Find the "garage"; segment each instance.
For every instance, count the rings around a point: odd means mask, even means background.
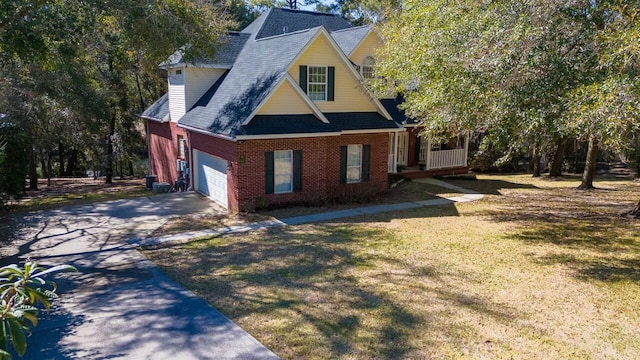
[[[196,190],[200,192],[224,206],[226,208],[228,207],[227,186],[227,161],[222,159],[194,149],[194,163],[196,164],[194,177]]]

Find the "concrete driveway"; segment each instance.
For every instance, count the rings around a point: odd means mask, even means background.
[[[213,203],[195,193],[175,193],[70,207],[64,209],[21,214],[3,220],[3,232],[10,232],[15,239],[13,245],[2,249],[0,263],[4,264],[29,257],[44,265],[73,264],[80,272],[60,275],[56,277],[61,297],[50,314],[43,314],[43,319],[28,340],[26,359],[266,359],[277,357],[240,328],[209,305],[162,274],[157,267],[143,257],[128,241],[132,237],[144,237],[173,215],[220,211]]]

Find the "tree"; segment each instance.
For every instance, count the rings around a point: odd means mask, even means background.
[[[17,200],[23,196],[25,191],[25,178],[27,171],[27,164],[26,151],[27,143],[25,134],[14,124],[10,122],[10,119],[4,114],[0,114],[0,207],[3,207],[10,199]]]
[[[144,0],[108,1],[104,0],[32,1],[27,2],[11,0],[0,5],[0,63],[3,75],[19,73],[6,81],[31,104],[40,99],[39,124],[28,128],[29,137],[42,160],[44,173],[51,175],[53,167],[54,152],[58,151],[58,169],[63,169],[65,149],[71,148],[69,162],[83,152],[73,146],[84,146],[85,150],[101,157],[98,162],[104,163],[107,183],[112,181],[114,157],[113,141],[118,130],[124,146],[122,153],[131,173],[134,148],[140,135],[135,130],[134,123],[145,104],[160,96],[162,79],[157,72],[157,65],[177,49],[181,49],[187,61],[212,57],[221,35],[231,23],[221,7],[211,5],[207,0]],[[81,137],[68,136],[68,131],[59,131],[49,128],[50,134],[61,135],[44,137],[32,136],[58,119],[64,130],[68,128],[80,130]],[[81,126],[64,126],[66,121],[77,121]]]
[[[629,13],[638,14],[637,2],[612,2],[606,6],[592,1],[565,2],[556,0],[516,1],[440,1],[431,2],[405,1],[402,11],[396,12],[382,29],[385,44],[380,52],[378,74],[389,79],[387,86],[405,95],[405,107],[408,115],[420,120],[430,137],[443,137],[467,130],[483,130],[486,141],[505,148],[507,155],[515,153],[513,149],[529,145],[532,149],[535,164],[542,149],[550,149],[570,136],[588,139],[593,133],[591,159],[598,152],[596,147],[606,143],[612,149],[624,147],[637,123],[635,100],[637,88],[637,75],[629,70],[639,63],[628,60],[630,45],[623,45],[611,39],[637,39],[637,21],[623,21],[621,6]],[[622,36],[613,30],[619,27],[633,33]],[[586,178],[593,177],[590,169],[584,173]],[[618,56],[621,52],[627,54],[626,58]],[[616,43],[618,48],[604,44]],[[607,26],[597,26],[602,20]]]

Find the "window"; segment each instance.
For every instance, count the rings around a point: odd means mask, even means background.
[[[361,143],[356,145],[347,145],[347,179],[346,183],[356,183],[361,182],[362,156],[362,147]]]
[[[180,135],[177,136],[178,142],[178,157],[181,158],[185,158],[185,144],[184,137]]]
[[[358,68],[361,74],[365,80],[375,79],[375,74],[374,69],[375,61],[372,56],[367,56],[363,61],[362,65]]]
[[[293,155],[291,150],[286,150],[282,151],[274,151],[274,193],[283,193],[292,192],[293,178],[293,170],[292,166],[293,162]]]
[[[312,66],[308,66],[307,93],[311,100],[318,100],[322,101],[327,100],[327,67]]]
[[[182,70],[176,70],[176,75],[182,75]]]

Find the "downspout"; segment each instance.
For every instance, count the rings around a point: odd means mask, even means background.
[[[194,166],[193,161],[193,149],[191,145],[191,142],[190,131],[186,130],[188,131],[186,131],[189,150],[189,158],[187,164],[188,162],[189,168],[189,178],[188,191],[193,190],[195,189],[192,185],[194,180],[194,174],[193,170]]]
[[[151,172],[151,168],[152,164],[151,157],[150,138],[149,120],[145,118],[146,127],[145,131],[146,133],[146,137],[148,156],[148,171],[147,175],[152,175]]]

